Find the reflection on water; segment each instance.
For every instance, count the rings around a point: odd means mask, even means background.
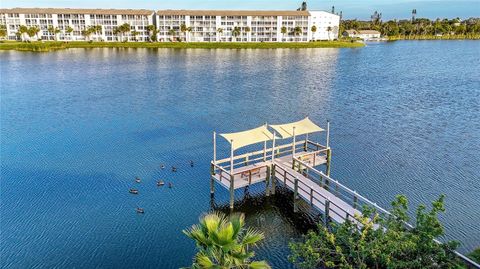
[[[239,50],[74,49],[49,53],[0,52],[1,118],[1,187],[2,267],[57,267],[176,268],[190,264],[195,245],[180,232],[198,221],[198,216],[212,209],[209,191],[209,162],[212,154],[211,131],[230,132],[258,126],[265,122],[282,123],[297,120],[307,115],[322,126],[328,118],[332,121],[332,175],[386,208],[397,193],[407,194],[413,206],[431,201],[441,193],[447,193],[445,222],[448,238],[462,241],[462,251],[472,250],[480,242],[478,200],[480,174],[476,164],[480,163],[480,106],[479,55],[474,42],[426,42],[384,43],[361,49]],[[294,214],[291,193],[278,189],[276,196],[264,197],[264,185],[251,187],[247,196],[238,189],[236,209],[246,213],[247,222],[266,233],[267,237],[257,251],[259,259],[267,259],[277,268],[288,268],[288,242],[313,227],[319,216],[305,205],[299,213]],[[228,201],[228,192],[217,185],[214,207],[225,212]],[[219,157],[228,156],[228,144],[219,140]],[[175,183],[172,189],[155,186],[158,179]],[[160,163],[179,167],[177,174],[160,168]],[[140,194],[136,196],[127,193],[130,187],[138,187]],[[133,209],[138,206],[145,208],[145,215],[137,215]],[[142,184],[133,183],[135,176],[142,177]],[[195,167],[189,167],[189,160],[195,160]],[[313,139],[324,139],[321,134]]]

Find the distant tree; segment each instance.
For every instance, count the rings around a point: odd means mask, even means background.
[[[188,28],[185,24],[181,24],[180,27],[180,31],[183,33],[185,41],[187,41],[187,33],[186,35]]]
[[[287,27],[283,26],[281,27],[282,39],[286,38],[285,37],[285,33],[286,35],[288,31]]]
[[[38,34],[40,32],[40,28],[37,26],[32,26],[28,28],[27,33],[30,38],[30,41],[34,35],[37,39],[37,40],[39,39]]]
[[[65,30],[66,34],[67,32],[70,37],[70,40],[74,39],[72,37],[72,33],[74,30],[72,27],[68,26],[67,27]]]
[[[317,30],[317,28],[314,24],[311,28],[311,32],[314,33],[311,35],[314,35]]]
[[[132,37],[133,35],[134,41],[137,41],[137,37],[139,34],[139,32],[138,32],[135,30],[131,32]]]
[[[228,217],[221,213],[211,213],[200,218],[200,223],[193,226],[189,229],[182,232],[195,241],[198,252],[195,256],[191,268],[198,269],[198,268],[225,269],[247,268],[256,269],[267,269],[271,267],[264,261],[250,261],[254,256],[254,252],[248,249],[254,246],[260,241],[264,239],[264,234],[251,228],[245,229],[244,214],[233,214]]]
[[[92,29],[90,28],[88,28],[81,31],[82,37],[83,35],[86,41],[90,41],[90,38],[93,33]]]
[[[171,40],[174,41],[175,41],[176,32],[173,28],[169,29],[168,34],[168,35],[172,36]]]
[[[376,10],[371,16],[371,21],[373,25],[377,25],[381,23],[382,14],[377,12]]]
[[[130,33],[131,29],[131,28],[130,24],[126,23],[123,24],[118,27],[119,34],[121,35],[121,40],[122,42],[127,41],[128,41],[128,37],[125,41],[124,39],[125,38],[123,38],[125,34]]]
[[[20,35],[22,41],[25,41],[25,35],[28,35],[28,27],[24,25],[20,25],[18,30],[17,33],[18,34]]]
[[[235,39],[235,41],[238,41],[237,38],[241,33],[241,28],[239,27],[234,27],[233,31],[232,29],[232,34]]]
[[[0,39],[5,39],[7,36],[7,29],[6,25],[0,25]]]
[[[223,28],[219,28],[218,27],[217,32],[219,35],[219,40],[221,43],[221,39],[223,32]]]
[[[148,35],[149,41],[157,41],[157,37],[158,31],[155,25],[148,25],[147,28]]]
[[[290,246],[292,253],[289,258],[293,262],[300,268],[405,268],[459,268],[460,264],[453,252],[458,246],[458,242],[450,241],[441,245],[433,240],[444,235],[444,229],[438,218],[439,213],[444,212],[444,195],[432,203],[432,210],[426,211],[426,206],[420,205],[416,211],[416,224],[414,228],[408,228],[405,223],[409,221],[408,208],[408,202],[405,196],[398,196],[392,203],[392,215],[381,216],[374,209],[364,208],[362,216],[356,216],[357,222],[349,220],[341,224],[332,224],[331,230],[320,225],[316,231],[310,231],[301,242],[292,242]]]
[[[59,33],[61,32],[59,28],[57,27],[52,26],[54,25],[49,25],[47,29],[47,30],[50,34],[54,36],[54,40],[57,41],[58,37],[57,39]]]
[[[332,27],[330,26],[327,27],[328,39],[331,40],[330,36],[331,30],[332,32]]]
[[[103,29],[101,25],[94,25],[96,26],[92,26],[91,31],[96,35],[97,41],[101,41],[100,40],[99,36],[102,34]]]
[[[248,36],[248,40],[249,42],[251,37],[250,36],[251,28],[249,26],[245,27],[244,29]]]
[[[300,26],[296,26],[293,30],[293,34],[296,36],[298,36],[302,34],[303,32],[301,27]]]

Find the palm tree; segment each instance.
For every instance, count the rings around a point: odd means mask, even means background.
[[[219,35],[219,40],[221,43],[221,37],[223,32],[223,28],[218,28],[217,31]]]
[[[235,41],[237,41],[237,37],[241,34],[241,28],[239,27],[234,27],[233,31],[232,29],[232,34],[235,38]]]
[[[49,25],[47,29],[47,30],[50,34],[54,35],[55,29],[56,28],[52,25]],[[56,36],[55,39],[56,41]]]
[[[0,25],[0,39],[2,39],[6,38],[7,34],[7,29],[6,25]]]
[[[57,37],[58,33],[60,33],[61,32],[59,28],[57,27],[52,26],[54,25],[49,25],[47,29],[47,30],[50,34],[54,35],[54,40],[57,41]]]
[[[68,25],[65,31],[65,32],[69,34],[70,38],[71,41],[73,39],[71,35],[73,34],[71,33],[75,30],[71,27],[69,26]]]
[[[91,36],[93,32],[91,28],[90,27],[86,29],[81,31],[82,36],[84,36],[86,41],[90,41],[90,36]]]
[[[30,38],[30,39],[35,36],[37,37],[37,41],[38,39],[38,33],[40,32],[40,28],[36,26],[33,26],[28,28],[27,33]]]
[[[250,35],[251,29],[248,25],[246,28],[245,26],[245,31],[247,34],[247,41],[250,41],[251,39]]]
[[[300,26],[296,26],[293,31],[294,35],[297,36],[301,35],[302,33],[303,32],[301,27]]]
[[[25,41],[25,34],[28,34],[28,27],[24,25],[20,25],[20,26],[17,32],[20,36],[22,41]]]
[[[170,30],[169,28],[168,35],[171,35],[172,36],[171,40],[174,41],[176,33],[176,32],[172,27]]]
[[[282,28],[281,26],[282,39],[285,39],[285,35],[287,32],[287,27],[283,26]]]
[[[130,24],[126,23],[123,24],[116,28],[117,29],[117,33],[120,34],[120,41],[123,42],[124,42],[123,37],[125,33],[129,33],[131,31],[131,27]],[[127,40],[125,41],[128,41],[128,37]]]
[[[192,30],[192,27],[187,27],[187,33],[188,37],[187,35],[187,41],[191,40],[190,39],[190,34]]]
[[[148,35],[149,41],[153,41],[156,40],[156,26],[154,25],[148,25],[147,28]],[[155,36],[154,38],[154,34],[155,32]]]
[[[317,30],[317,28],[314,24],[311,28],[312,36],[314,36],[314,35]]]
[[[180,29],[180,30],[183,34],[185,39],[186,42],[187,40],[186,33],[188,28],[187,27],[185,24],[181,24]]]
[[[254,255],[254,251],[249,251],[249,247],[255,245],[265,237],[262,233],[250,228],[245,229],[244,214],[233,214],[228,217],[221,213],[210,213],[200,218],[200,223],[193,226],[189,229],[182,232],[194,240],[197,246],[198,252],[194,258],[191,268],[217,268],[221,269],[240,268],[258,268],[266,269],[270,267],[266,261],[251,261]]]
[[[328,36],[328,40],[331,40],[330,35],[331,30],[332,32],[332,27],[330,26],[327,27]]]
[[[102,27],[101,25],[94,25],[96,26],[92,26],[92,32],[94,32],[97,38],[97,41],[101,41],[99,39],[99,35],[103,34],[102,33],[103,28]]]
[[[137,38],[136,38],[139,33],[140,32],[138,32],[135,30],[131,32],[132,37],[133,35],[134,41],[137,41]]]

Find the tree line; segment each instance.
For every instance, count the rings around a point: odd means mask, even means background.
[[[430,36],[458,36],[466,38],[480,38],[480,18],[470,18],[462,21],[460,18],[450,19],[441,19],[431,20],[427,18],[416,18],[414,17],[410,20],[389,20],[385,22],[381,20],[381,13],[375,12],[372,16],[370,21],[350,20],[342,20],[340,26],[340,34],[349,29],[358,30],[365,30],[369,29],[379,31],[383,36],[392,37],[403,38],[407,39],[412,38]]]

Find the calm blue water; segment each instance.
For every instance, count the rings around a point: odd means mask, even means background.
[[[265,122],[280,123],[297,120],[307,115],[322,126],[328,118],[332,123],[331,144],[333,148],[332,175],[386,208],[397,193],[407,194],[413,206],[429,202],[443,192],[447,195],[444,220],[448,238],[462,241],[461,251],[466,252],[480,245],[480,169],[480,43],[476,41],[415,41],[375,44],[359,49],[255,50],[208,50],[76,49],[47,53],[0,52],[1,108],[1,268],[176,268],[189,265],[195,252],[194,244],[180,232],[196,222],[199,215],[214,207],[224,211],[228,201],[228,192],[218,187],[214,202],[209,197],[209,163],[212,154],[211,131],[230,132],[258,126]],[[237,192],[237,210],[246,212],[248,224],[265,232],[267,239],[257,248],[257,257],[268,260],[276,268],[289,268],[287,243],[309,229],[316,218],[316,212],[292,213],[291,193],[280,193],[267,199],[263,196],[263,186],[257,186],[245,195],[241,190]],[[157,188],[155,183],[160,177],[173,182],[174,188]],[[178,173],[160,169],[161,163],[178,166]],[[221,141],[219,157],[227,156],[228,145]],[[133,211],[136,206],[145,207],[146,213],[140,216]],[[127,193],[130,187],[137,187],[141,193],[137,196]],[[144,179],[139,185],[133,182],[135,175]],[[195,167],[189,168],[188,160],[195,160]]]

